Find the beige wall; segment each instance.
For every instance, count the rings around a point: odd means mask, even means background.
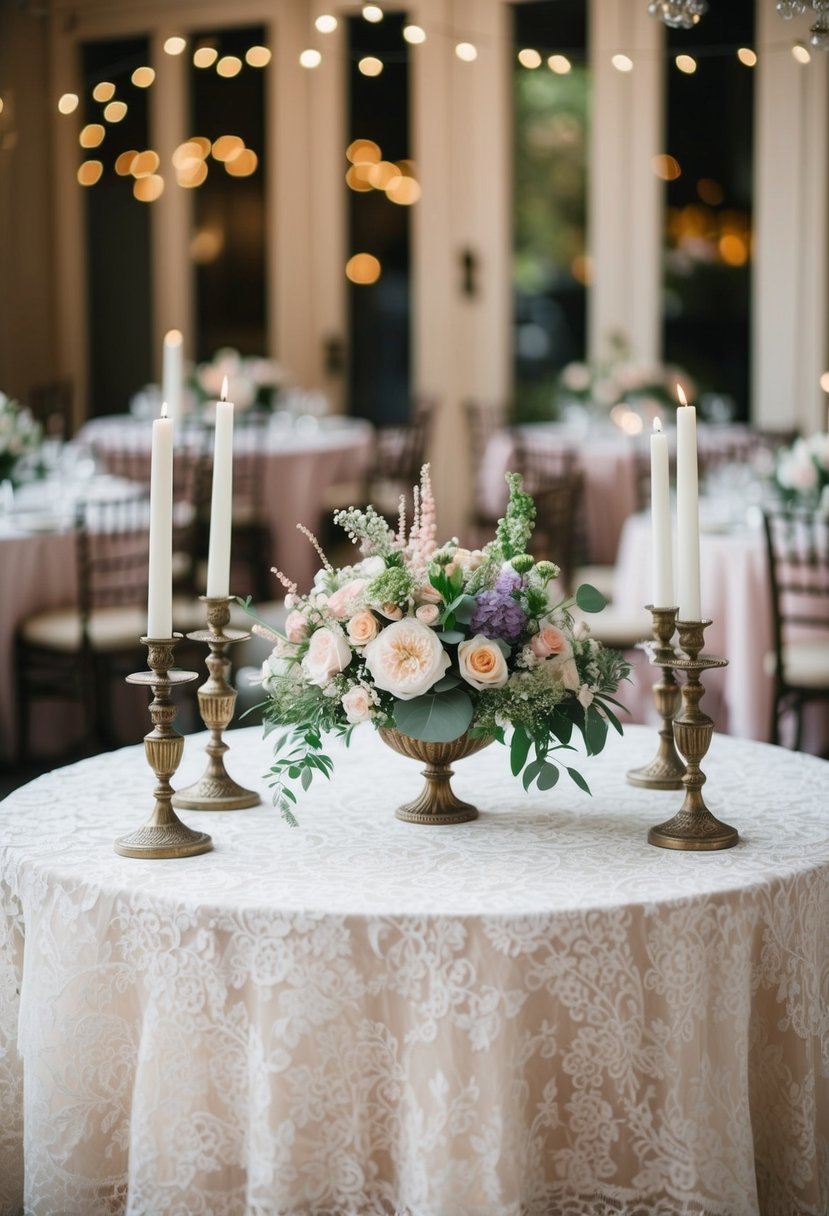
[[[0,390],[25,401],[32,386],[49,380],[55,373],[55,332],[52,263],[53,255],[51,216],[52,183],[49,158],[50,118],[48,89],[44,87],[48,73],[48,20],[12,5],[11,0],[0,0],[0,93],[5,107],[0,115]]]

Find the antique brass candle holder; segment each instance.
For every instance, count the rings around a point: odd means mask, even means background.
[[[200,712],[204,724],[210,732],[210,739],[206,747],[208,762],[206,770],[198,781],[176,793],[172,804],[178,808],[225,811],[247,808],[261,803],[259,795],[237,784],[226,772],[223,755],[230,749],[223,739],[223,732],[233,717],[237,694],[227,679],[232,664],[225,654],[226,647],[233,642],[247,639],[251,634],[241,631],[227,629],[230,618],[230,597],[205,597],[199,597],[206,603],[208,628],[187,634],[191,641],[206,642],[210,650],[206,662],[210,675],[208,679],[197,691]]]
[[[653,687],[654,701],[662,722],[657,753],[653,760],[646,766],[628,771],[626,780],[634,786],[663,790],[681,789],[685,765],[677,753],[674,741],[673,720],[681,702],[681,691],[670,662],[676,655],[670,643],[676,628],[677,608],[657,608],[648,604],[646,609],[652,613],[654,642],[650,661],[661,669],[661,678]]]
[[[176,858],[201,854],[213,849],[211,837],[205,833],[190,829],[179,820],[171,804],[173,792],[170,781],[180,762],[185,739],[171,727],[177,713],[171,694],[173,687],[197,679],[197,673],[172,669],[174,647],[181,634],[168,639],[140,638],[148,648],[148,671],[127,675],[127,682],[152,687],[154,697],[148,708],[154,729],[144,737],[145,756],[157,779],[153,814],[144,826],[115,842],[115,851],[125,857],[153,859]]]
[[[725,849],[736,845],[739,839],[736,829],[719,821],[706,806],[700,790],[707,779],[699,766],[709,748],[713,732],[713,721],[698,707],[704,691],[700,678],[701,671],[727,666],[727,659],[701,654],[704,642],[704,631],[711,622],[705,621],[678,621],[680,652],[666,663],[675,670],[686,671],[687,677],[682,687],[682,707],[672,722],[677,749],[686,759],[686,767],[682,782],[686,792],[682,807],[672,819],[651,829],[648,834],[648,842],[659,847],[693,851]]]

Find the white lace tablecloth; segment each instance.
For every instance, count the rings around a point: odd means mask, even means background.
[[[716,1216],[826,1216],[829,1189],[829,763],[755,743],[716,736],[706,762],[708,805],[742,832],[738,848],[708,855],[648,847],[646,830],[677,808],[680,796],[628,787],[622,775],[656,751],[653,730],[633,726],[600,757],[580,762],[594,790],[592,799],[564,781],[552,793],[524,795],[498,744],[459,764],[453,787],[482,810],[476,823],[434,829],[395,821],[392,809],[419,789],[418,765],[386,750],[371,730],[358,731],[349,751],[338,753],[334,780],[308,792],[293,830],[269,806],[225,814],[185,812],[186,822],[213,833],[215,852],[181,861],[130,861],[113,853],[113,839],[147,820],[153,778],[138,746],[41,777],[4,801],[0,880],[7,929],[0,943],[0,1210],[54,1216],[128,1212],[133,1216],[347,1216],[670,1216],[702,1212]],[[252,728],[230,733],[229,771],[253,784],[270,764],[270,744]],[[177,785],[197,777],[205,764],[201,736],[188,738]]]

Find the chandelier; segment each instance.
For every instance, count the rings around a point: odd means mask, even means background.
[[[805,0],[775,0],[776,10],[781,17],[787,20],[800,16],[812,10],[816,15],[816,19],[810,30],[810,42],[812,46],[825,50],[829,48],[829,0],[811,0],[811,4]],[[678,29],[691,29],[697,24],[708,8],[708,0],[650,0],[647,11],[650,15],[659,18],[668,27]]]

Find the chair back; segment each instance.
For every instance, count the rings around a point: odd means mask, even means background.
[[[515,461],[516,471],[522,473],[524,489],[535,499],[537,516],[532,546],[535,559],[547,558],[560,566],[562,585],[568,593],[572,590],[573,572],[581,557],[581,514],[580,507],[583,489],[583,474],[576,454],[572,449],[532,444],[519,431],[516,436]]]
[[[35,385],[30,389],[27,402],[33,416],[42,426],[47,437],[66,440],[72,437],[74,430],[73,406],[74,396],[72,380],[65,379]]]
[[[772,620],[778,670],[782,672],[783,647],[794,630],[822,630],[827,632],[827,646],[829,646],[829,517],[820,512],[791,508],[764,511],[764,522],[771,594]]]
[[[423,397],[416,401],[411,421],[407,424],[380,426],[375,430],[374,447],[368,479],[368,497],[377,510],[391,520],[396,519],[400,497],[405,497],[409,513],[412,508],[412,488],[419,482],[421,468],[427,460],[436,403],[430,398]]]
[[[93,610],[126,607],[136,608],[146,604],[148,588],[149,546],[149,501],[145,496],[120,500],[88,502],[80,505],[76,514],[78,601],[84,636],[88,641],[88,623]]]

